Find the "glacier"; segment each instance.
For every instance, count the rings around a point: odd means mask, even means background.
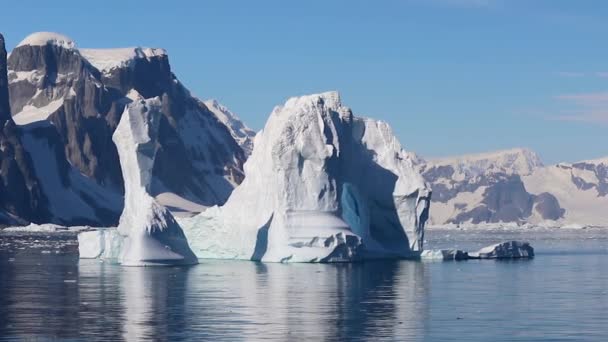
[[[273,262],[340,262],[374,258],[418,258],[423,247],[424,227],[428,215],[431,192],[412,161],[412,155],[403,149],[387,123],[354,116],[351,110],[342,105],[337,91],[292,98],[282,106],[275,107],[262,131],[256,135],[252,154],[244,166],[245,178],[222,207],[214,206],[195,216],[188,218],[177,218],[187,237],[193,252],[200,258],[217,258],[240,259]]]
[[[117,228],[79,233],[79,250],[81,258],[92,258],[115,259],[121,264],[127,266],[168,265],[188,265],[198,263],[198,259],[193,253],[181,228],[167,208],[158,203],[149,191],[152,181],[152,170],[157,149],[158,132],[162,106],[160,99],[157,97],[149,99],[138,99],[127,106],[113,135],[113,140],[117,148],[125,184],[125,205]]]

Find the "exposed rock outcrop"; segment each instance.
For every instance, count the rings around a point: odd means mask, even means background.
[[[22,133],[12,120],[9,102],[9,94],[7,74],[7,55],[5,47],[4,37],[0,33],[0,224],[22,224],[32,219],[43,221],[49,218],[49,214],[46,208],[47,200],[42,192],[34,171],[32,161],[29,154],[25,150],[22,143]]]

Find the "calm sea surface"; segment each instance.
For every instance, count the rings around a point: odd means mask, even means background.
[[[92,260],[79,262],[75,242],[70,234],[56,235],[50,239],[43,234],[0,234],[0,340],[210,340],[215,341],[270,340],[288,341],[295,340],[490,341],[608,341],[608,230],[590,229],[577,231],[551,230],[515,232],[429,230],[427,246],[432,248],[457,247],[470,250],[507,239],[529,240],[536,249],[537,256],[534,260],[438,262],[390,261],[332,265],[310,264],[271,264],[205,260],[193,267],[128,268]]]

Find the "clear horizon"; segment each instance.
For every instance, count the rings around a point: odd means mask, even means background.
[[[546,164],[608,157],[608,47],[601,44],[608,30],[608,3],[597,1],[578,2],[566,1],[435,0],[383,1],[377,2],[347,1],[292,3],[265,1],[264,6],[244,1],[183,1],[177,6],[163,1],[86,3],[72,0],[55,2],[35,1],[11,4],[11,9],[0,13],[8,51],[28,35],[37,31],[51,31],[69,35],[81,48],[106,48],[132,46],[161,47],[167,49],[174,74],[200,99],[215,98],[234,112],[255,131],[262,128],[272,108],[290,97],[333,90],[341,92],[344,104],[352,108],[355,114],[384,120],[390,123],[404,148],[427,158],[527,147],[538,153]]]

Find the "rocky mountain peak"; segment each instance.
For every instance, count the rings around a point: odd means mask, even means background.
[[[159,98],[160,108],[158,151],[153,168],[150,194],[170,200],[169,206],[175,210],[186,207],[188,212],[225,202],[235,186],[241,182],[243,175],[242,168],[247,154],[231,134],[231,129],[183,86],[172,72],[167,53],[163,49],[139,47],[112,49],[81,49],[70,39],[62,35],[50,33],[37,33],[29,36],[11,52],[8,63],[8,83],[13,119],[24,134],[26,146],[33,154],[34,164],[39,174],[46,177],[41,185],[53,205],[51,222],[65,224],[84,224],[115,225],[122,208],[123,179],[117,151],[112,136],[127,105],[135,100]]]

